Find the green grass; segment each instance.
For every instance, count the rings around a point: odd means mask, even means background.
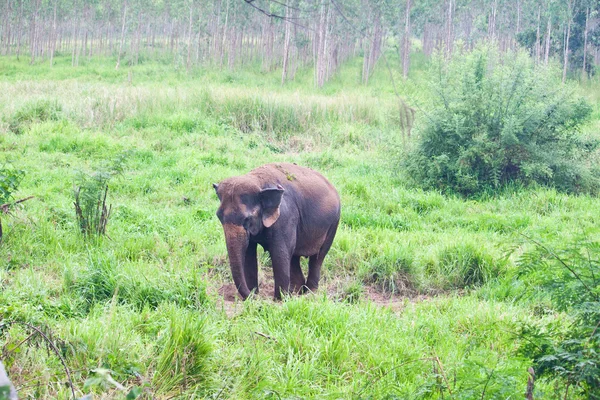
[[[300,71],[298,81],[281,87],[277,73],[263,74],[254,69],[234,72],[199,70],[190,74],[156,63],[115,71],[111,60],[99,60],[71,69],[69,57],[58,58],[55,67],[0,57],[0,163],[8,162],[27,172],[15,197],[36,196],[3,218],[4,237],[0,247],[0,319],[23,321],[46,327],[61,344],[62,353],[73,372],[79,396],[95,368],[109,368],[111,376],[127,388],[142,387],[147,398],[294,398],[480,398],[485,389],[485,398],[521,398],[525,388],[530,361],[518,355],[517,325],[533,320],[562,318],[560,314],[536,315],[535,303],[522,297],[527,285],[516,278],[515,258],[526,249],[521,233],[554,244],[583,233],[597,238],[600,213],[596,197],[569,196],[550,189],[514,187],[494,197],[466,200],[408,187],[396,166],[405,149],[394,118],[395,102],[385,68],[378,69],[369,87],[359,85],[360,60],[353,60],[322,92],[312,88],[311,71]],[[224,302],[216,289],[231,281],[222,230],[215,213],[218,203],[211,183],[275,160],[294,162],[320,170],[338,189],[342,199],[342,223],[324,267],[322,289],[316,295],[276,302],[261,298],[241,304]],[[73,205],[73,189],[78,172],[94,172],[124,156],[124,172],[110,180],[107,204],[113,204],[106,237],[86,239],[80,233]],[[27,342],[7,359],[23,398],[68,398],[64,374],[57,356]],[[427,104],[425,60],[417,60],[411,78],[400,86],[403,94],[416,102]],[[27,329],[15,325],[1,331],[0,344],[9,347],[28,337]],[[110,385],[93,385],[89,379],[85,390],[117,399],[125,395]],[[371,293],[411,295],[391,301],[391,308],[372,303]],[[537,384],[538,398],[554,398],[554,381]],[[261,282],[268,282],[268,257],[261,255]],[[595,117],[600,109],[596,94],[595,99]]]

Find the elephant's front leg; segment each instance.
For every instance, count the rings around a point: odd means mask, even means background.
[[[270,250],[274,279],[274,298],[280,301],[282,294],[290,293],[290,278],[291,252],[284,246],[281,247],[277,246],[272,246]]]
[[[259,292],[258,283],[258,273],[257,250],[257,243],[250,242],[246,251],[245,259],[244,264],[244,272],[248,289],[257,293]]]

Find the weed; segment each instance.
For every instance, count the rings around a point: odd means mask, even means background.
[[[156,371],[153,378],[153,383],[161,393],[168,393],[175,390],[186,390],[199,384],[206,379],[206,375],[209,369],[209,358],[212,352],[212,343],[206,328],[206,318],[197,314],[179,310],[175,308],[169,308],[168,313],[167,327],[159,335],[159,340],[157,344],[157,352]]]

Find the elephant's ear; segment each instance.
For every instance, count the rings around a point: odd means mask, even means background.
[[[271,226],[276,222],[279,217],[280,213],[280,209],[279,209],[284,191],[285,191],[281,185],[277,185],[277,188],[271,188],[263,189],[260,193],[260,199],[262,207],[262,219],[263,225],[267,228]]]
[[[217,195],[220,201],[221,198],[218,192],[219,184],[215,183],[212,184],[212,185]]]

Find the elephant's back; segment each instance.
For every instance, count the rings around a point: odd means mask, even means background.
[[[272,163],[261,166],[249,172],[251,174],[257,176],[262,183],[267,183],[271,182],[279,184],[285,187],[293,187],[297,189],[314,193],[310,194],[319,196],[326,195],[335,194],[335,197],[339,198],[337,191],[333,185],[320,173],[310,168],[300,166],[296,164],[288,163]]]
[[[264,165],[253,170],[250,173],[257,176],[262,182],[267,184],[271,182],[278,184],[285,188],[289,195],[296,197],[297,203],[307,203],[302,208],[319,206],[323,210],[315,210],[317,214],[337,214],[339,220],[340,206],[340,198],[336,189],[321,173],[309,168],[290,163],[274,163]]]

